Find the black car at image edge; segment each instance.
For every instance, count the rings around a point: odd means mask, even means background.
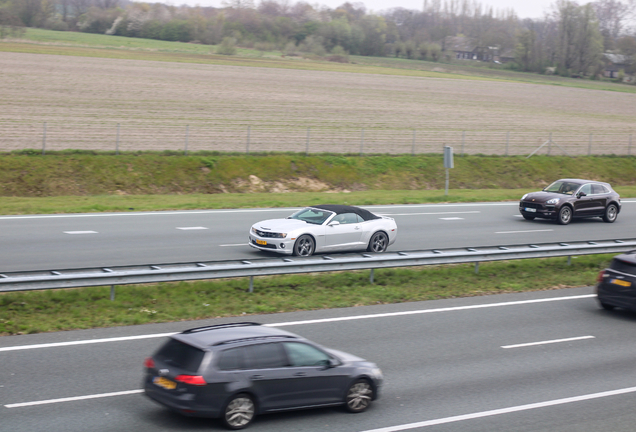
[[[293,333],[256,323],[244,322],[194,328],[174,335],[152,356],[145,360],[144,392],[149,398],[170,409],[188,416],[219,418],[230,429],[241,429],[249,425],[257,414],[317,407],[342,406],[349,412],[357,413],[366,410],[378,396],[383,379],[382,372],[375,364],[353,355],[321,346]]]
[[[636,311],[636,249],[624,254],[618,255],[613,258],[609,267],[601,271],[598,276],[596,289],[598,300],[603,308],[610,310],[618,307]]]

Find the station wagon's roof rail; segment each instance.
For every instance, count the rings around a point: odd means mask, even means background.
[[[236,323],[221,324],[206,326],[199,327],[185,330],[181,333],[184,334],[195,333],[205,331],[226,328],[240,327],[255,326],[260,326],[260,323],[252,322],[240,322]]]
[[[289,339],[297,339],[297,337],[293,335],[285,335],[284,334],[280,335],[256,336],[235,339],[218,342],[211,346],[216,346],[230,344],[243,342],[250,341],[254,341],[274,339],[282,339],[280,338]]]

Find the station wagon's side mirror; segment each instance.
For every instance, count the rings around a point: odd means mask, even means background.
[[[330,226],[336,226],[340,225],[340,222],[338,221],[333,221],[328,224]]]

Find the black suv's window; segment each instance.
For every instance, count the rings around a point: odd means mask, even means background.
[[[592,194],[601,194],[608,193],[608,191],[603,185],[597,184],[593,184],[592,187]]]
[[[175,339],[171,339],[155,354],[154,358],[167,364],[175,366],[189,372],[197,372],[204,356],[204,351],[182,342]]]
[[[292,366],[298,367],[307,366],[312,366],[327,365],[330,358],[326,353],[310,345],[300,343],[291,342],[287,343],[284,343],[285,348]]]
[[[288,365],[288,362],[282,347],[280,343],[267,343],[263,344],[258,344],[245,347],[247,354],[250,369],[262,369],[284,367]]]
[[[243,348],[235,348],[222,351],[219,355],[219,360],[217,365],[220,370],[234,370],[245,369],[246,367],[245,357],[244,353],[245,349]]]
[[[634,275],[636,275],[636,264],[620,260],[621,259],[613,259],[612,264],[611,262],[610,268],[616,270],[620,272],[629,274]]]

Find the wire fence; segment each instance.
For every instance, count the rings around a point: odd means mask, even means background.
[[[139,151],[177,151],[185,153],[203,151],[250,153],[272,152],[356,154],[420,154],[443,153],[443,146],[452,146],[456,155],[471,154],[518,156],[536,154],[577,156],[588,155],[613,155],[632,156],[636,150],[632,148],[634,141],[631,133],[573,133],[488,130],[480,131],[407,129],[397,130],[374,128],[353,129],[320,127],[294,127],[259,125],[230,126],[208,125],[188,125],[162,126],[119,123],[105,124],[63,124],[44,122],[27,124],[0,124],[0,151],[11,151],[28,149],[42,151],[83,150],[124,152]]]

